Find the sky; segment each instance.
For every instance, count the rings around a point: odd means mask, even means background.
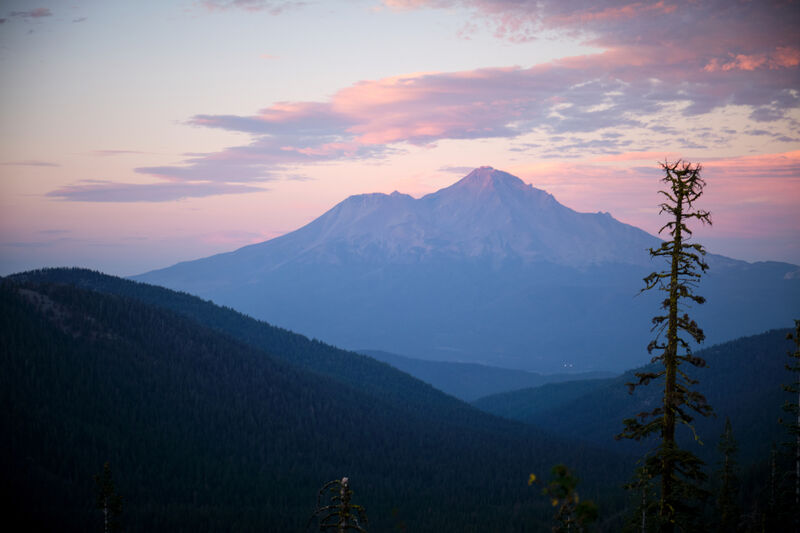
[[[702,165],[707,186],[698,206],[712,212],[713,226],[696,229],[695,236],[709,251],[748,261],[775,260],[800,263],[800,1],[668,0],[653,2],[618,0],[280,0],[0,1],[0,275],[44,266],[83,266],[118,275],[131,275],[267,240],[299,228],[352,194],[399,191],[418,197],[454,183],[474,167],[488,165],[512,173],[577,211],[603,212],[655,234],[664,221],[658,217],[659,161],[681,159]]]

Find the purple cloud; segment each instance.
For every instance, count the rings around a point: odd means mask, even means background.
[[[97,181],[87,181],[80,184],[67,186],[47,193],[48,197],[71,201],[100,202],[163,202],[195,197],[202,197],[226,194],[236,194],[256,192],[262,192],[267,189],[245,185],[222,183],[174,183],[170,182],[149,184],[132,184]]]
[[[730,103],[751,104],[755,116],[783,118],[786,109],[798,106],[797,93],[785,88],[798,69],[794,67],[790,75],[780,72],[770,77],[756,71],[710,72],[699,67],[678,76],[677,70],[686,66],[665,66],[644,63],[632,68],[635,58],[619,51],[560,60],[528,68],[498,68],[452,73],[433,73],[363,81],[338,91],[327,102],[281,102],[250,116],[200,114],[189,119],[190,124],[251,134],[252,143],[209,154],[191,154],[182,164],[139,168],[135,171],[171,181],[206,180],[216,182],[243,182],[269,179],[272,173],[286,166],[335,160],[377,158],[398,149],[398,144],[427,145],[444,139],[513,138],[539,129],[551,133],[553,143],[564,143],[561,153],[591,148],[601,154],[616,153],[627,147],[628,142],[612,138],[590,141],[574,138],[577,133],[607,132],[609,128],[645,127],[664,134],[687,133],[651,118],[679,102],[688,104],[682,113],[687,116],[701,114]],[[704,146],[687,138],[681,141],[687,148]],[[697,136],[709,134],[698,130]]]
[[[278,136],[264,135],[255,139],[252,143],[246,146],[231,147],[217,153],[205,154],[197,154],[185,160],[182,165],[147,167],[135,168],[136,172],[154,176],[170,181],[181,181],[204,180],[215,182],[247,182],[271,180],[286,166],[298,164],[310,164],[345,159],[372,159],[394,151],[390,147],[379,145],[369,145],[343,140],[344,136],[337,137],[333,136],[303,137],[290,135]]]
[[[157,185],[113,184],[133,197],[133,188],[142,187],[142,197],[153,198],[160,190],[168,200],[179,197],[183,187],[212,194],[240,184],[275,179],[292,166],[338,160],[379,158],[402,149],[403,144],[423,146],[450,139],[513,138],[533,132],[548,134],[555,150],[543,156],[575,157],[580,153],[617,154],[631,146],[615,129],[642,128],[678,139],[683,147],[701,149],[709,142],[723,140],[721,132],[700,129],[687,130],[683,120],[730,105],[747,106],[752,121],[771,122],[786,119],[789,111],[799,107],[800,51],[795,34],[796,7],[791,3],[773,1],[749,2],[675,0],[648,3],[619,0],[545,0],[533,3],[516,0],[383,0],[390,7],[410,9],[428,8],[469,9],[489,22],[499,37],[512,40],[530,40],[543,31],[565,32],[602,49],[601,53],[565,58],[527,68],[487,68],[470,71],[429,73],[362,81],[338,91],[324,102],[279,102],[248,116],[199,114],[189,119],[188,124],[246,133],[251,137],[249,144],[206,154],[188,154],[178,165],[142,166],[135,171],[165,180]],[[203,3],[210,10],[239,9],[258,11],[299,4],[255,0],[216,0]],[[52,196],[74,199],[97,189],[96,198],[113,197],[111,185],[92,185]],[[610,134],[598,139],[584,139],[583,134]],[[209,182],[198,187],[193,181]]]

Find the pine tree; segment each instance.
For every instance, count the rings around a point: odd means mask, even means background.
[[[623,529],[624,533],[648,533],[655,530],[652,521],[648,522],[648,517],[653,516],[658,503],[653,494],[654,490],[652,476],[648,471],[647,466],[643,465],[636,469],[633,481],[623,487],[631,491],[633,500],[631,504],[633,509]]]
[[[700,176],[701,166],[679,161],[673,163],[665,162],[660,165],[666,176],[662,180],[669,188],[658,192],[665,197],[659,211],[671,217],[658,233],[666,231],[672,238],[649,252],[652,258],[666,258],[669,262],[669,270],[653,272],[644,279],[645,285],[642,291],[656,289],[667,293],[661,305],[663,312],[652,319],[655,338],[648,346],[648,352],[659,351],[650,362],[663,365],[658,371],[637,373],[638,382],[628,384],[631,394],[635,388],[664,378],[662,403],[652,411],[624,420],[624,431],[617,437],[640,440],[657,433],[661,438],[658,448],[646,458],[647,472],[660,479],[660,498],[657,516],[661,532],[673,532],[676,525],[689,521],[698,514],[691,506],[691,501],[704,498],[707,494],[699,485],[705,478],[700,459],[690,452],[679,448],[675,436],[677,424],[685,424],[694,431],[692,424],[695,415],[708,416],[712,411],[704,396],[690,387],[697,383],[680,366],[686,363],[698,367],[706,366],[704,360],[692,354],[690,343],[704,341],[704,332],[686,312],[686,303],[702,304],[706,300],[693,292],[701,276],[709,267],[704,260],[705,251],[701,244],[690,243],[692,232],[687,224],[692,220],[710,224],[710,212],[694,209],[694,202],[702,195],[705,182]]]
[[[94,476],[96,487],[96,508],[102,509],[104,518],[104,533],[110,533],[122,531],[120,519],[122,511],[122,498],[116,493],[110,468],[109,462],[105,462],[102,473]]]
[[[550,498],[552,506],[557,508],[554,518],[555,524],[552,528],[553,533],[564,533],[572,531],[582,532],[598,519],[598,507],[592,500],[581,500],[576,489],[579,481],[565,465],[559,464],[551,468],[552,479],[542,490],[542,494]],[[536,482],[536,476],[531,474],[528,482],[529,486]]]
[[[340,480],[334,480],[327,483],[320,489],[317,500],[317,507],[310,520],[309,525],[315,518],[319,518],[319,531],[334,530],[338,533],[344,533],[348,530],[353,530],[362,533],[367,533],[361,523],[367,526],[367,519],[365,511],[362,506],[351,503],[353,491],[349,488],[349,477],[344,477]],[[321,502],[327,493],[330,503],[326,506]]]
[[[718,445],[718,449],[722,456],[721,468],[718,472],[721,479],[720,490],[717,501],[717,516],[719,520],[719,531],[731,532],[736,531],[739,525],[740,511],[738,503],[739,488],[735,457],[738,447],[732,431],[730,419],[726,416],[725,428]]]

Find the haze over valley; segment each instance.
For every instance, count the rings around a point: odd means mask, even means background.
[[[351,349],[377,349],[422,359],[475,363],[547,373],[625,370],[648,362],[651,310],[657,307],[658,294],[639,294],[644,276],[658,267],[648,254],[661,240],[606,213],[579,213],[559,203],[555,197],[503,171],[480,166],[449,187],[417,199],[401,193],[353,195],[302,228],[270,241],[140,275],[132,279],[189,292],[280,326]],[[709,259],[711,269],[699,287],[709,304],[693,309],[710,342],[719,342],[789,324],[800,303],[800,266],[777,262],[750,263],[712,254]]]

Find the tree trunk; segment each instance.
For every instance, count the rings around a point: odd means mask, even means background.
[[[676,195],[675,230],[671,262],[671,273],[669,289],[669,310],[667,344],[664,357],[665,373],[664,405],[665,409],[662,433],[662,445],[666,452],[662,461],[662,486],[660,508],[661,523],[660,528],[661,533],[670,533],[674,531],[673,471],[674,467],[672,453],[675,447],[675,401],[677,370],[678,331],[679,263],[682,246],[682,211],[684,199],[680,189]]]

